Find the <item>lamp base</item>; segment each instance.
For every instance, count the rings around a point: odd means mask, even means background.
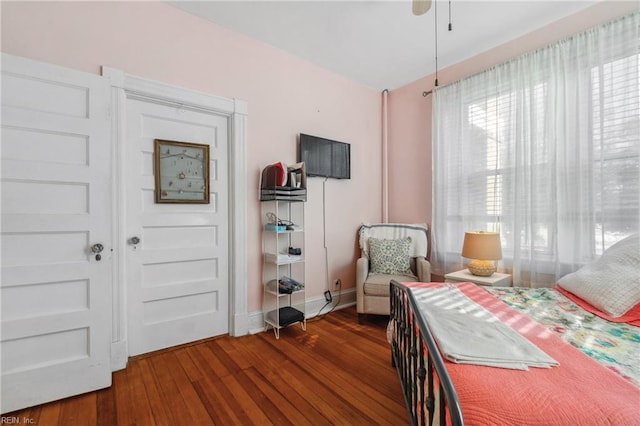
[[[494,262],[485,260],[474,260],[469,263],[467,267],[471,274],[478,276],[486,276],[484,277],[491,276],[495,271],[496,273],[496,268]]]

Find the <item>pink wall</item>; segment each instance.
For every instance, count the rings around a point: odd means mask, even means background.
[[[97,74],[103,64],[128,73],[226,97],[246,100],[249,106],[248,159],[249,181],[247,191],[248,213],[249,311],[259,310],[261,301],[260,206],[257,193],[259,171],[265,165],[279,160],[295,162],[295,138],[300,131],[352,143],[352,180],[327,182],[327,244],[329,252],[329,279],[341,278],[346,289],[354,284],[357,228],[362,221],[376,222],[381,219],[380,121],[381,93],[265,44],[187,14],[168,5],[156,2],[1,2],[2,51]],[[389,93],[389,220],[399,222],[431,222],[431,97],[422,97],[422,92],[432,88],[434,76],[428,76]],[[443,70],[439,74],[440,85],[444,85],[576,32],[636,9],[637,3],[607,1],[528,35]],[[309,179],[309,197],[306,207],[307,221],[307,283],[308,297],[320,296],[325,288],[324,254],[322,228],[322,179]]]
[[[381,185],[380,157],[381,139],[381,96],[377,91],[309,63],[275,48],[192,16],[161,2],[2,2],[2,51],[96,74],[105,65],[139,76],[227,97],[245,100],[249,105],[247,164],[249,176],[246,194],[248,201],[248,307],[250,312],[261,309],[261,262],[260,205],[257,192],[259,172],[265,165],[281,160],[292,164],[296,159],[296,136],[300,131],[352,143],[352,179],[348,181],[327,181],[326,188],[330,279],[341,278],[344,287],[352,287],[355,279],[356,233],[360,223],[380,221]],[[307,297],[319,297],[325,289],[325,269],[322,227],[322,178],[309,179],[308,202],[306,206],[307,290]]]
[[[434,75],[430,75],[393,91],[389,95],[389,221],[394,222],[431,222],[432,175],[431,142],[432,96],[423,97],[422,92],[432,90],[434,83]],[[639,9],[637,1],[605,1],[580,12],[558,21],[529,34],[442,70],[438,74],[439,85],[442,86],[482,71],[513,58],[599,24]]]

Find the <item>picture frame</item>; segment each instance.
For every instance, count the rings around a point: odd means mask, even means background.
[[[155,203],[182,203],[205,204],[210,204],[209,183],[209,145],[196,143],[158,139],[154,139],[154,146]]]

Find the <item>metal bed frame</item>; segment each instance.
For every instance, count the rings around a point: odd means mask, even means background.
[[[451,425],[456,426],[464,424],[459,400],[434,339],[428,327],[418,312],[417,303],[413,294],[408,287],[392,279],[390,286],[390,317],[392,332],[392,364],[397,369],[412,425],[432,425],[437,411],[440,425],[445,425],[448,417]]]

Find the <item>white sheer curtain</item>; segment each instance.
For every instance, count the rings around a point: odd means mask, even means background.
[[[433,260],[435,272],[443,273],[462,268],[460,254],[465,230],[500,231],[504,258],[498,267],[513,274],[514,286],[551,286],[558,278],[591,260],[616,241],[640,230],[640,13],[635,13],[436,90],[434,94],[433,168],[434,174],[433,223]]]

